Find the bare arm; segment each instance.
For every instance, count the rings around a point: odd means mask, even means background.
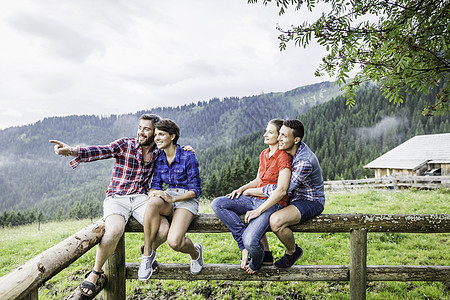
[[[259,188],[252,188],[246,189],[243,193],[243,195],[250,196],[262,197],[266,197],[266,196],[263,191],[263,188],[261,187]]]
[[[279,174],[277,183],[277,187],[266,201],[256,209],[247,212],[244,219],[246,223],[249,223],[252,219],[256,218],[260,215],[266,210],[274,205],[282,199],[286,195],[290,180],[291,172],[290,168],[284,168]]]
[[[196,195],[194,191],[188,191],[184,193],[179,195],[171,196],[164,191],[158,190],[152,190],[148,193],[149,197],[158,197],[169,203],[179,202],[188,200],[192,199],[196,197]]]

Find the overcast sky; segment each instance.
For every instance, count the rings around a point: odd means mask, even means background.
[[[290,45],[286,51],[279,52],[277,23],[287,30],[290,25],[313,19],[311,12],[293,11],[279,18],[277,8],[273,5],[266,7],[261,3],[248,4],[246,0],[192,0],[188,1],[172,0],[157,1],[139,0],[65,0],[18,0],[4,2],[0,13],[0,35],[2,39],[0,50],[0,129],[33,123],[46,117],[76,114],[91,114],[100,115],[123,114],[161,106],[174,106],[209,100],[214,97],[249,96],[266,92],[282,92],[301,86],[333,79],[326,77],[314,77],[314,72],[325,52],[323,48],[313,45],[305,49]]]

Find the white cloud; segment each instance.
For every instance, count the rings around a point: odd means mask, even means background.
[[[143,0],[92,1],[84,0],[59,1],[55,0],[29,1],[12,1],[0,11],[0,35],[3,40],[0,50],[0,104],[2,108],[0,128],[31,123],[48,116],[79,114],[93,114],[102,115],[127,113],[159,106],[181,105],[187,103],[208,100],[214,97],[241,96],[253,95],[261,92],[284,91],[330,78],[315,78],[313,73],[325,51],[315,46],[305,49],[291,46],[281,53],[278,48],[278,32],[275,28],[277,23],[286,28],[291,24],[300,23],[313,15],[292,11],[279,18],[277,8],[272,5],[265,7],[260,3],[253,5],[244,0],[212,1],[204,0],[182,1],[169,0],[156,3]],[[7,118],[14,111],[22,113]]]
[[[379,139],[384,135],[391,130],[402,126],[407,123],[407,119],[396,117],[384,116],[378,123],[371,127],[367,127],[355,128],[356,133],[363,141]],[[392,136],[392,133],[389,134]]]

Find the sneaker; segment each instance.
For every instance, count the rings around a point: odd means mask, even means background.
[[[285,268],[289,268],[294,265],[297,260],[302,256],[303,251],[300,247],[296,245],[296,249],[294,253],[292,255],[288,255],[287,253],[280,259],[275,262],[275,267],[284,269]]]
[[[158,273],[160,268],[159,269],[159,265],[156,259],[155,259],[153,263],[152,262],[153,273],[151,274],[156,274]],[[141,254],[143,254],[144,250],[144,245],[142,245],[141,248]]]
[[[153,272],[153,268],[152,266],[153,264],[156,260],[157,253],[154,251],[151,252],[153,253],[149,256],[144,256],[143,254],[140,266],[138,272],[138,279],[142,281],[146,281],[151,277]]]
[[[199,274],[203,267],[204,261],[203,263],[202,250],[202,245],[199,243],[197,243],[193,246],[195,247],[199,254],[198,258],[195,260],[191,260],[190,271],[193,275],[195,275]]]
[[[268,266],[269,266],[273,265],[274,261],[272,253],[272,251],[264,251],[264,254],[263,265]]]

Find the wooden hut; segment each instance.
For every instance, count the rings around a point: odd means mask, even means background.
[[[435,176],[450,176],[450,133],[434,134],[416,136],[412,138],[386,153],[364,166],[364,168],[375,169],[375,178],[379,178],[389,176],[422,176],[426,175]]]

